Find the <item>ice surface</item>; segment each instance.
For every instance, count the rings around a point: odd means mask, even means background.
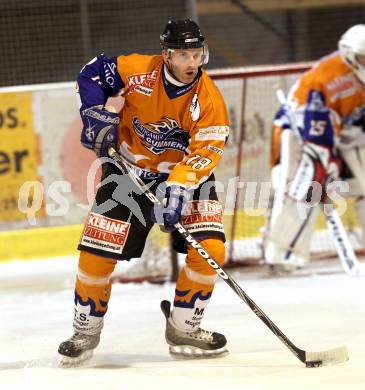
[[[165,389],[208,390],[219,389],[312,390],[365,389],[365,278],[351,278],[342,273],[298,278],[276,279],[233,273],[241,286],[298,347],[307,350],[319,351],[346,344],[349,350],[350,360],[342,365],[308,369],[278,340],[225,283],[218,281],[204,323],[205,328],[222,332],[227,336],[230,355],[219,359],[177,360],[169,356],[164,337],[164,320],[158,305],[162,299],[172,299],[174,288],[173,284],[157,285],[114,285],[101,342],[88,366],[75,369],[61,369],[57,367],[58,359],[57,350],[59,343],[72,334],[73,296],[73,284],[77,263],[74,258],[0,264],[0,389],[69,389],[119,389]]]

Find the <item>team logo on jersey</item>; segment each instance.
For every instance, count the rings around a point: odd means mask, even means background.
[[[188,140],[189,136],[188,133],[184,132],[179,125],[176,120],[165,116],[159,122],[142,124],[137,117],[133,117],[133,125],[136,132],[142,139],[144,146],[154,154],[159,155],[169,149],[185,152],[188,145]]]
[[[153,90],[157,77],[158,73],[158,69],[154,69],[152,72],[133,75],[127,77],[128,81],[129,93],[131,93],[135,91],[143,94],[149,96],[152,94]]]

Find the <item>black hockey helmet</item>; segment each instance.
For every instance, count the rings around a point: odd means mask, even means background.
[[[181,49],[198,48],[204,47],[205,42],[205,38],[201,32],[199,26],[193,21],[189,19],[183,20],[170,20],[167,24],[163,32],[160,36],[160,43],[163,48],[177,49]]]

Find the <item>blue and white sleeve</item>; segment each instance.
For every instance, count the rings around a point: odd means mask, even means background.
[[[117,94],[123,89],[125,85],[122,80],[118,72],[117,63],[117,57],[108,57],[103,54],[100,54],[83,67],[77,79],[78,91],[80,97],[81,103],[80,111],[90,107],[100,105],[104,106],[108,98]]]

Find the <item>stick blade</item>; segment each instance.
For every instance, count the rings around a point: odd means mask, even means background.
[[[317,352],[305,352],[305,362],[307,367],[317,367],[325,365],[332,365],[342,363],[349,360],[348,351],[346,346],[343,346],[325,351]]]

